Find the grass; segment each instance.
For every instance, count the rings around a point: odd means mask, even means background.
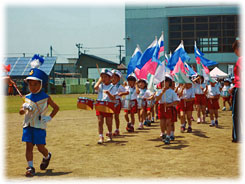
[[[112,142],[101,145],[97,145],[98,135],[97,119],[95,115],[95,111],[90,111],[80,110],[76,108],[76,102],[78,95],[51,95],[55,102],[59,105],[61,110],[52,121],[48,123],[47,134],[47,147],[53,154],[49,167],[46,171],[40,171],[39,166],[42,156],[35,147],[34,150],[34,165],[37,175],[31,180],[50,179],[70,179],[111,178],[118,177],[124,179],[128,178],[145,179],[159,178],[165,180],[166,178],[175,179],[204,179],[208,180],[213,179],[237,179],[241,176],[240,167],[240,144],[235,144],[231,142],[231,130],[232,126],[231,115],[231,111],[219,111],[219,128],[209,127],[209,118],[207,118],[208,123],[202,124],[193,123],[193,133],[180,133],[180,121],[176,122],[175,140],[169,145],[165,145],[159,138],[160,132],[159,121],[148,127],[143,130],[137,130],[133,133],[129,133],[125,131],[126,123],[123,116],[123,111],[120,115],[121,124],[120,128],[121,136],[114,138]],[[5,127],[5,176],[9,179],[26,179],[24,176],[26,166],[25,153],[25,143],[21,143],[22,129],[22,122],[25,116],[21,116],[17,113],[22,101],[16,97],[7,97],[6,103],[9,113],[5,113],[6,118]],[[104,125],[104,136],[107,131],[106,125]],[[193,112],[194,119],[196,119],[196,112]],[[11,111],[11,107],[18,109]],[[136,119],[136,127],[139,122]],[[91,95],[90,98],[96,98]]]
[[[82,95],[76,94],[69,94],[65,95],[50,95],[54,102],[58,104],[60,108],[60,111],[69,110],[76,110],[77,108],[77,98],[81,96],[90,98],[95,99],[96,99],[97,95],[87,94],[89,95],[83,94]],[[23,102],[23,99],[19,96],[6,96],[5,99],[6,111],[4,112],[9,113],[18,113],[21,106]]]

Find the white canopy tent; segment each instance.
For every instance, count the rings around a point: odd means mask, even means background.
[[[228,77],[228,74],[224,72],[217,67],[216,67],[210,72],[210,76],[213,78],[223,78]]]

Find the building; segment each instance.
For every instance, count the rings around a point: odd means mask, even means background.
[[[118,64],[114,62],[107,60],[103,58],[97,57],[98,56],[84,54],[82,53],[79,58],[76,64],[76,69],[78,73],[81,73],[83,79],[84,78],[91,78],[95,79],[99,78],[99,73],[96,65],[98,65],[99,68],[117,69]]]
[[[240,12],[238,6],[234,5],[230,6],[226,5],[204,5],[192,6],[188,5],[182,6],[173,5],[135,6],[126,5],[125,10],[125,24],[126,26],[125,30],[126,59],[126,63],[128,63],[138,43],[141,48],[142,52],[146,49],[156,36],[160,36],[163,30],[164,32],[164,41],[166,53],[173,52],[182,40],[184,41],[185,50],[191,58],[190,64],[195,64],[194,49],[194,41],[196,41],[199,49],[204,53],[206,58],[218,62],[218,67],[225,72],[228,72],[228,68],[230,69],[236,62],[237,58],[233,52],[231,46],[239,34],[239,18]]]

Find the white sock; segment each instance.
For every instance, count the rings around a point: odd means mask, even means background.
[[[100,137],[103,137],[103,134],[99,134]]]
[[[49,159],[50,156],[49,153],[47,157],[44,157],[45,160]]]
[[[28,161],[28,165],[29,167],[33,167],[33,161]]]
[[[154,121],[154,117],[152,117],[152,121]]]
[[[211,124],[215,124],[214,120],[211,120]]]

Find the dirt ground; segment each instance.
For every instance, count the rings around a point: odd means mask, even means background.
[[[123,178],[138,178],[142,179],[153,178],[167,178],[176,179],[180,178],[197,179],[238,179],[240,176],[240,144],[231,143],[231,130],[232,126],[231,111],[224,112],[220,111],[219,128],[209,127],[208,123],[204,124],[198,124],[193,121],[193,133],[180,133],[180,122],[176,123],[175,140],[169,145],[165,145],[159,138],[160,133],[159,122],[153,123],[151,127],[147,127],[143,130],[138,130],[133,133],[127,133],[125,129],[126,123],[123,117],[123,113],[120,114],[121,124],[120,130],[121,136],[114,138],[112,142],[98,145],[97,119],[95,115],[95,111],[73,110],[68,110],[64,111],[60,111],[54,119],[48,124],[47,133],[47,148],[52,154],[52,159],[48,168],[45,172],[39,169],[42,157],[35,146],[34,151],[34,166],[36,169],[36,176],[32,179],[58,179],[65,178],[69,179],[110,178],[118,177]],[[7,179],[26,179],[24,175],[27,164],[25,158],[25,143],[21,143],[22,131],[22,122],[24,117],[16,113],[6,113],[5,136],[5,169],[6,167],[5,175]],[[104,135],[107,131],[106,124],[104,126]],[[196,120],[196,112],[194,112],[194,117]]]

